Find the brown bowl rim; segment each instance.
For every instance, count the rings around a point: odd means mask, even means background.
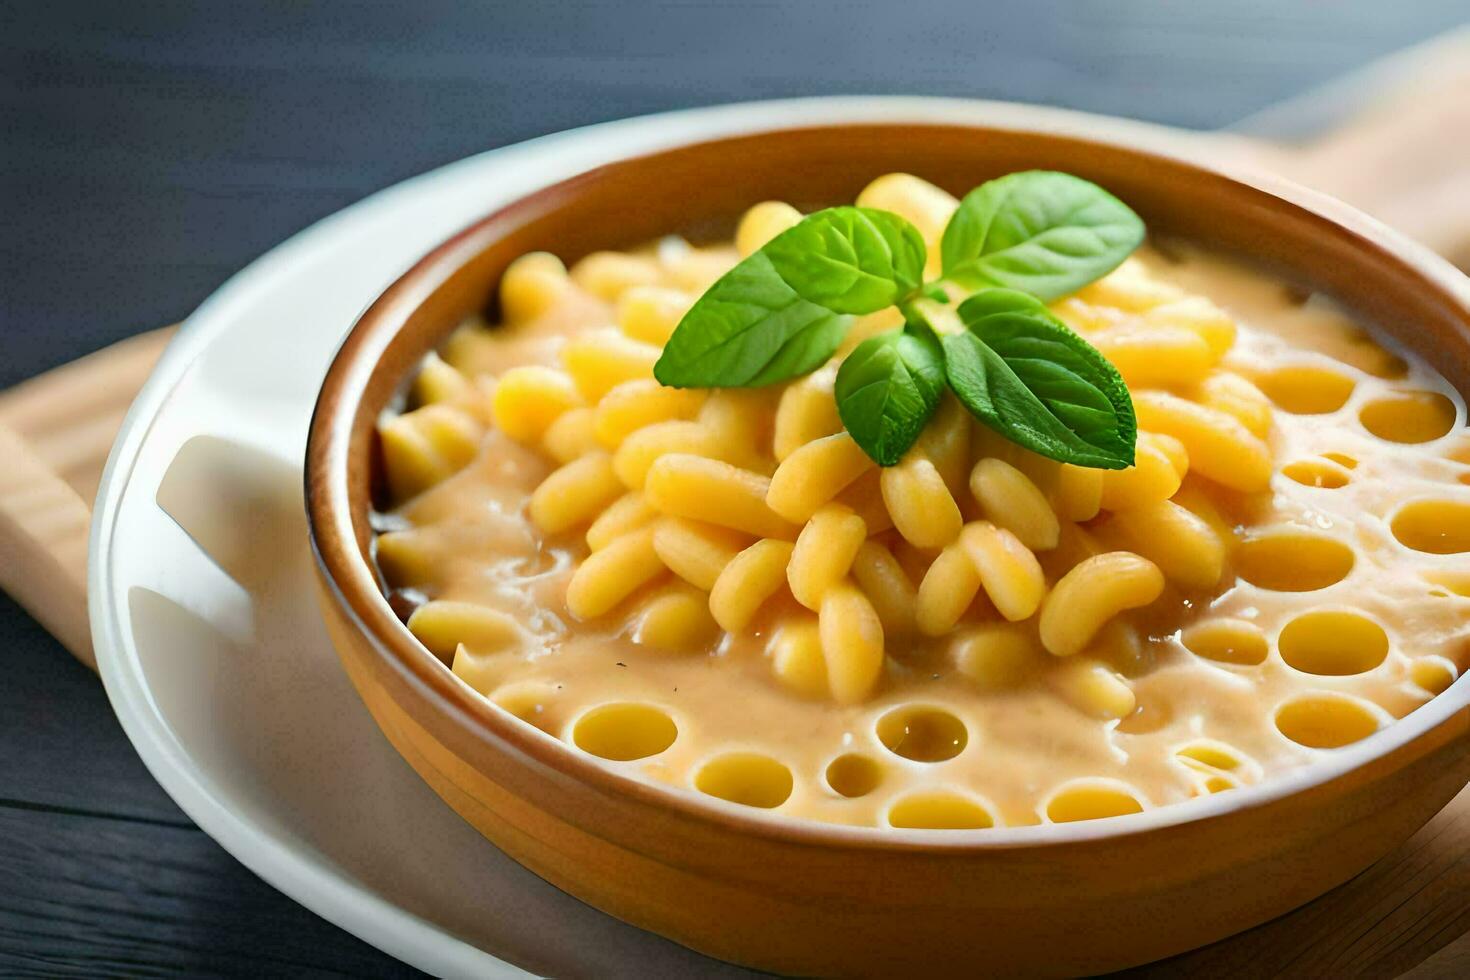
[[[372,340],[425,298],[475,253],[478,236],[501,216],[534,199],[593,176],[601,169],[704,143],[797,130],[843,129],[852,126],[948,126],[1050,137],[1060,134],[1127,151],[1153,164],[1183,165],[1274,200],[1318,221],[1412,274],[1470,322],[1470,280],[1442,258],[1349,205],[1286,179],[1237,164],[1205,161],[1196,135],[1143,123],[1040,107],[959,100],[877,100],[873,102],[968,104],[1000,114],[993,120],[906,119],[886,113],[828,122],[759,122],[746,128],[697,133],[695,139],[676,139],[631,153],[615,153],[595,167],[515,196],[434,248],[379,294],[354,323],[333,358],[311,415],[303,486],[312,553],[333,597],[384,664],[476,737],[602,793],[679,811],[683,816],[764,838],[809,845],[943,853],[1060,844],[1138,834],[1261,806],[1337,778],[1394,751],[1454,717],[1452,691],[1460,689],[1461,710],[1470,704],[1470,672],[1412,714],[1396,720],[1366,739],[1249,788],[1147,808],[1142,813],[1066,824],[1047,823],[935,834],[881,826],[863,827],[832,824],[743,807],[683,789],[641,781],[512,716],[470,688],[417,641],[393,612],[356,544],[345,475],[346,445],[359,408],[353,384],[370,376],[377,362],[361,362]],[[850,98],[791,100],[670,113],[625,122],[666,123],[674,130],[681,119],[705,113],[850,103]],[[1017,124],[1017,116],[1035,115],[1035,124]],[[582,135],[592,137],[600,127],[589,127]],[[1427,712],[1438,701],[1444,710]]]

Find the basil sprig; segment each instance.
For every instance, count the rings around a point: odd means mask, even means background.
[[[776,237],[721,278],[690,308],[670,338],[653,372],[662,384],[678,387],[758,387],[804,375],[827,361],[840,345],[854,317],[896,306],[906,314],[904,328],[870,338],[856,347],[839,368],[834,390],[840,417],[853,438],[880,466],[896,465],[932,417],[946,382],[975,417],[1013,441],[1048,458],[1090,467],[1121,468],[1132,464],[1137,422],[1121,375],[1100,353],[1049,313],[1045,304],[1114,270],[1143,241],[1143,223],[1127,206],[1094,184],[1067,174],[1030,170],[987,182],[964,197],[942,236],[942,282],[924,282],[926,248],[918,230],[898,215],[875,209],[845,206],[816,212]],[[955,286],[975,293],[957,307],[959,326],[939,336],[925,311],[947,303]]]

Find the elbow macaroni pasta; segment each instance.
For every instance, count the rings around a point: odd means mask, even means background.
[[[799,523],[809,519],[824,505],[875,464],[845,431],[813,440],[786,456],[772,475],[766,500],[771,509],[792,522]]]
[[[471,320],[422,363],[402,407],[377,425],[388,502],[374,556],[411,633],[463,681],[515,716],[629,774],[748,804],[838,822],[940,830],[1105,817],[1246,786],[1368,734],[1446,688],[1470,665],[1470,578],[1461,572],[1470,537],[1453,529],[1470,507],[1470,441],[1447,431],[1464,424],[1463,402],[1419,361],[1384,351],[1329,307],[1292,301],[1269,279],[1191,250],[1167,262],[1146,250],[1052,308],[1115,364],[1129,384],[1140,427],[1134,466],[1111,472],[1055,463],[1014,445],[975,421],[949,393],[899,466],[878,468],[843,429],[832,391],[837,365],[861,338],[896,325],[893,310],[859,319],[833,360],[808,376],[761,390],[664,389],[651,368],[682,316],[710,281],[802,218],[789,204],[770,200],[747,211],[730,246],[695,247],[674,238],[635,252],[595,252],[568,267],[546,252],[521,257],[501,276],[497,327]],[[929,243],[931,265],[956,198],[908,174],[877,178],[857,200],[907,216]]]

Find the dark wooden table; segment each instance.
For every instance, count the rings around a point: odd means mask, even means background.
[[[126,336],[182,317],[230,274],[293,232],[389,183],[474,152],[585,123],[689,105],[808,94],[884,92],[1018,99],[1212,129],[1467,19],[1464,0],[1234,0],[1227,4],[1062,0],[861,3],[695,0],[675,4],[580,0],[326,4],[63,3],[45,0],[0,8],[0,388]],[[0,687],[0,975],[400,975],[410,971],[271,890],[195,828],[150,778],[117,725],[98,682],[8,599],[0,595],[0,641],[6,664]]]

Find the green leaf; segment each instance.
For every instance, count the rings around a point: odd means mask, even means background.
[[[934,414],[945,385],[944,355],[938,339],[926,326],[892,331],[866,339],[843,362],[836,377],[834,392],[841,421],[860,447],[881,466],[896,465]]]
[[[968,330],[943,337],[948,381],[959,399],[977,418],[1008,439],[1048,458],[1089,467],[1119,470],[1133,464],[1137,427],[1130,395],[1118,371],[1098,351],[1043,309],[1004,308],[1015,297],[996,297],[981,293],[960,305],[959,312]]]
[[[927,253],[920,233],[902,217],[882,210],[845,206],[815,212],[762,247],[783,280],[804,299],[838,313],[866,314],[892,306],[920,286]]]
[[[1065,173],[1027,170],[989,181],[967,194],[946,227],[941,244],[944,277],[972,288],[999,286],[1022,290],[1048,301],[1076,290],[1113,270],[1143,241],[1145,230],[1141,219],[1121,201],[1093,183]]]
[[[965,300],[961,306],[961,316],[965,323],[975,322],[994,314],[1006,312],[1033,313],[1045,316],[1049,315],[1045,304],[1032,294],[1013,289],[1001,288],[984,289]]]
[[[653,371],[658,382],[671,387],[753,387],[776,383],[814,370],[833,354],[853,319],[803,299],[783,280],[764,251],[754,253],[717,281],[687,312],[671,336]]]

